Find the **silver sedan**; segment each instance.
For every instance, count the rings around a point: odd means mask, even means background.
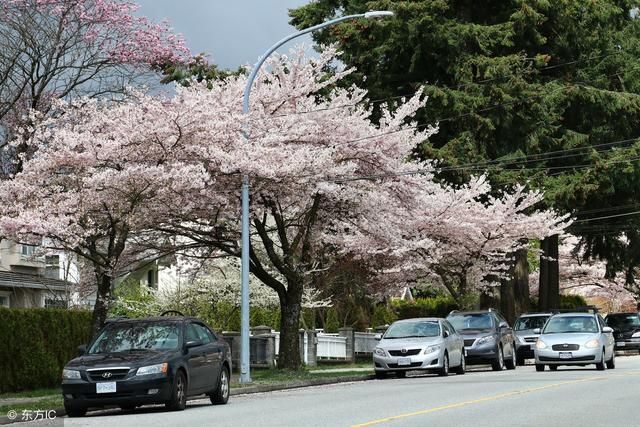
[[[615,368],[615,360],[613,330],[605,325],[604,321],[598,314],[580,313],[564,313],[551,316],[541,331],[534,350],[536,371],[544,371],[546,364],[552,370],[556,370],[559,365],[576,365],[585,366],[591,364],[595,364],[598,370],[611,369]]]
[[[388,372],[393,372],[400,377],[404,377],[407,371],[414,370],[421,370],[437,372],[441,376],[449,375],[450,369],[457,374],[465,374],[465,355],[463,339],[445,319],[439,318],[417,318],[397,321],[392,324],[382,336],[375,337],[380,341],[374,350],[373,358],[375,373],[378,378],[385,378]]]

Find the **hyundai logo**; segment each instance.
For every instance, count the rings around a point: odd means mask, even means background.
[[[106,372],[102,374],[102,377],[106,379],[111,377],[112,375],[112,373],[110,372]]]
[[[406,348],[402,348],[401,351],[402,354],[406,354],[407,353],[407,349]]]
[[[567,348],[569,345],[565,343],[564,345],[563,343],[563,348]]]

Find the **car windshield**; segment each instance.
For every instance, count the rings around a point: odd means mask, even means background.
[[[531,316],[529,317],[521,317],[516,321],[514,329],[517,331],[522,330],[530,330],[538,328],[542,329],[545,323],[549,316]]]
[[[479,330],[486,329],[493,329],[493,324],[492,319],[490,314],[486,313],[477,313],[473,314],[457,314],[449,316],[447,319],[452,325],[456,330],[479,329]]]
[[[440,335],[440,328],[437,321],[417,321],[415,322],[400,322],[392,324],[384,334],[384,339],[393,339],[415,337],[434,337]]]
[[[120,323],[107,327],[99,336],[88,351],[89,354],[142,351],[157,350],[161,351],[177,349],[179,341],[179,328],[177,323],[139,323]]]
[[[606,324],[612,328],[621,331],[627,331],[631,330],[640,329],[640,316],[636,314],[625,314],[623,315],[609,315],[605,320]]]
[[[543,334],[564,333],[597,333],[599,330],[595,318],[588,316],[563,316],[561,317],[551,317],[542,332]]]

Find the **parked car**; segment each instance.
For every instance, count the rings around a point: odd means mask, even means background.
[[[515,369],[516,365],[515,337],[512,329],[504,317],[497,310],[489,309],[490,310],[465,312],[455,311],[451,312],[447,318],[459,334],[463,337],[467,360],[467,364],[491,364],[493,370],[500,371],[506,366],[507,369]]]
[[[605,319],[605,323],[612,328],[615,341],[614,350],[640,350],[640,314],[636,312],[634,313],[612,313],[607,315]]]
[[[514,324],[514,330],[516,341],[516,359],[517,365],[521,366],[524,365],[526,359],[534,359],[534,354],[535,344],[538,338],[539,334],[534,333],[534,330],[543,328],[546,321],[551,315],[551,313],[525,313],[518,317]]]
[[[607,326],[601,316],[596,313],[577,313],[569,313],[555,314],[548,319],[536,343],[535,354],[536,371],[544,371],[546,364],[552,370],[556,370],[559,365],[575,365],[584,366],[595,363],[597,370],[615,369],[615,359],[613,330]]]
[[[133,319],[121,319],[108,322],[89,345],[79,347],[80,356],[72,360],[64,367],[62,377],[62,389],[65,410],[69,416],[83,416],[91,407],[119,406],[126,410],[133,410],[137,406],[148,404],[164,404],[169,410],[184,410],[188,395],[208,394],[213,404],[224,404],[228,402],[231,367],[230,346],[199,319],[180,315]]]
[[[406,376],[407,371],[416,370],[433,371],[442,376],[447,376],[451,370],[458,374],[464,374],[466,366],[463,341],[452,326],[444,319],[438,318],[418,318],[397,321],[390,325],[383,335],[375,337],[380,340],[373,353],[374,370],[377,378],[385,378],[390,371],[401,377]]]

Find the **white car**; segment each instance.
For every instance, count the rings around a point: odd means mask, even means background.
[[[396,321],[385,331],[384,335],[375,337],[380,340],[373,353],[374,370],[378,378],[385,378],[388,372],[393,372],[399,377],[404,377],[407,371],[418,370],[437,372],[441,377],[449,374],[450,369],[457,374],[465,374],[465,353],[463,339],[445,319],[439,318],[416,318]]]
[[[553,371],[562,365],[575,365],[584,366],[595,363],[597,370],[615,369],[615,359],[613,329],[606,326],[601,316],[597,314],[585,313],[563,313],[551,316],[546,323],[536,343],[534,352],[536,371],[544,371],[546,365]]]

